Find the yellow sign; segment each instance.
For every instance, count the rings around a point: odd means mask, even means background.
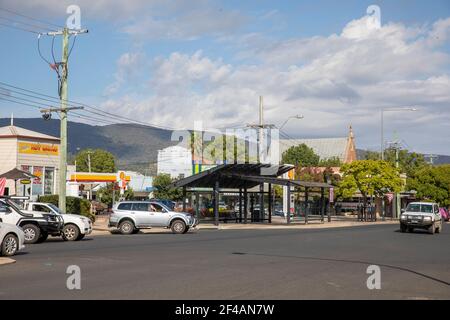
[[[58,145],[50,144],[34,143],[26,142],[18,142],[18,152],[22,154],[27,154],[48,155],[52,155],[57,156],[59,153],[59,147]]]
[[[31,183],[31,180],[29,179],[23,179],[19,181],[21,182],[19,183],[26,185]]]

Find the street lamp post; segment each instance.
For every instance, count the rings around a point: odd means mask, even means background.
[[[291,116],[287,118],[284,122],[279,128],[280,131],[287,123],[290,119],[302,119],[305,117],[302,115],[294,115],[296,116]]]

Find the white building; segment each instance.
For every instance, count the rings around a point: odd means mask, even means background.
[[[190,150],[179,146],[172,146],[158,151],[157,166],[157,174],[169,174],[172,178],[176,178],[185,177],[192,175],[192,155]]]
[[[12,125],[0,128],[0,174],[7,172],[12,169],[16,168],[30,173],[38,178],[33,179],[32,184],[23,185],[18,181],[8,180],[6,186],[8,194],[13,195],[13,194],[31,196],[54,194],[58,193],[59,169],[59,155],[60,139],[56,137],[29,130]]]

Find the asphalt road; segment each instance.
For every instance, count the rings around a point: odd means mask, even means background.
[[[140,234],[128,236],[112,235],[91,237],[79,242],[48,241],[42,244],[29,245],[24,252],[16,256],[16,264],[0,267],[0,299],[221,299],[450,299],[450,224],[446,224],[442,234],[430,235],[423,233],[399,233],[397,225],[379,225],[347,228],[296,230],[214,230],[178,235],[163,232],[155,234]],[[67,277],[66,270],[69,265],[78,265],[81,269],[81,290],[68,290],[66,286]],[[381,290],[368,290],[366,283],[368,276],[367,267],[373,264],[381,267]]]

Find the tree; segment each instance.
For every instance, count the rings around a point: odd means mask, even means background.
[[[399,166],[402,173],[406,173],[407,177],[414,177],[416,173],[425,167],[429,166],[425,160],[422,154],[419,154],[414,152],[410,152],[407,150],[399,150],[398,156],[399,160]],[[385,150],[385,160],[389,162],[394,165],[396,160],[395,149],[391,148]]]
[[[115,158],[113,154],[105,150],[99,149],[84,149],[77,153],[75,157],[77,167],[77,171],[82,172],[89,172],[89,154],[90,152],[91,168],[91,172],[112,173],[116,172]]]
[[[340,167],[342,166],[342,162],[339,157],[330,157],[332,158],[324,159],[320,159],[318,166],[321,167]]]
[[[428,166],[424,167],[416,172],[415,176],[407,181],[408,189],[417,191],[416,197],[421,200],[431,200],[437,202],[442,206],[450,206],[450,165],[441,165],[436,167]]]
[[[182,192],[181,188],[170,188],[169,186],[173,181],[170,176],[171,175],[165,174],[160,174],[153,179],[154,195],[156,198],[160,199],[175,200],[173,201],[182,199]]]
[[[97,199],[101,202],[104,203],[110,207],[112,206],[113,194],[113,189],[114,183],[110,183],[106,185],[106,186],[99,189],[96,194]],[[121,197],[125,200],[129,200],[133,198],[134,196],[133,190],[129,187],[128,189],[124,191],[124,195],[122,197],[120,194],[120,190],[114,190],[114,197],[115,201],[118,201]]]
[[[301,145],[291,147],[283,153],[282,160],[283,164],[292,164],[296,166],[304,167],[313,166],[317,166],[319,163],[320,157],[314,153],[313,149],[309,147],[305,144],[299,144]]]
[[[343,166],[341,170],[343,177],[339,185],[339,193],[345,198],[353,196],[355,192],[360,191],[363,197],[364,206],[366,206],[368,197],[371,196],[381,197],[390,192],[401,192],[403,185],[403,181],[400,177],[399,172],[392,165],[385,161],[377,160],[359,160]]]

